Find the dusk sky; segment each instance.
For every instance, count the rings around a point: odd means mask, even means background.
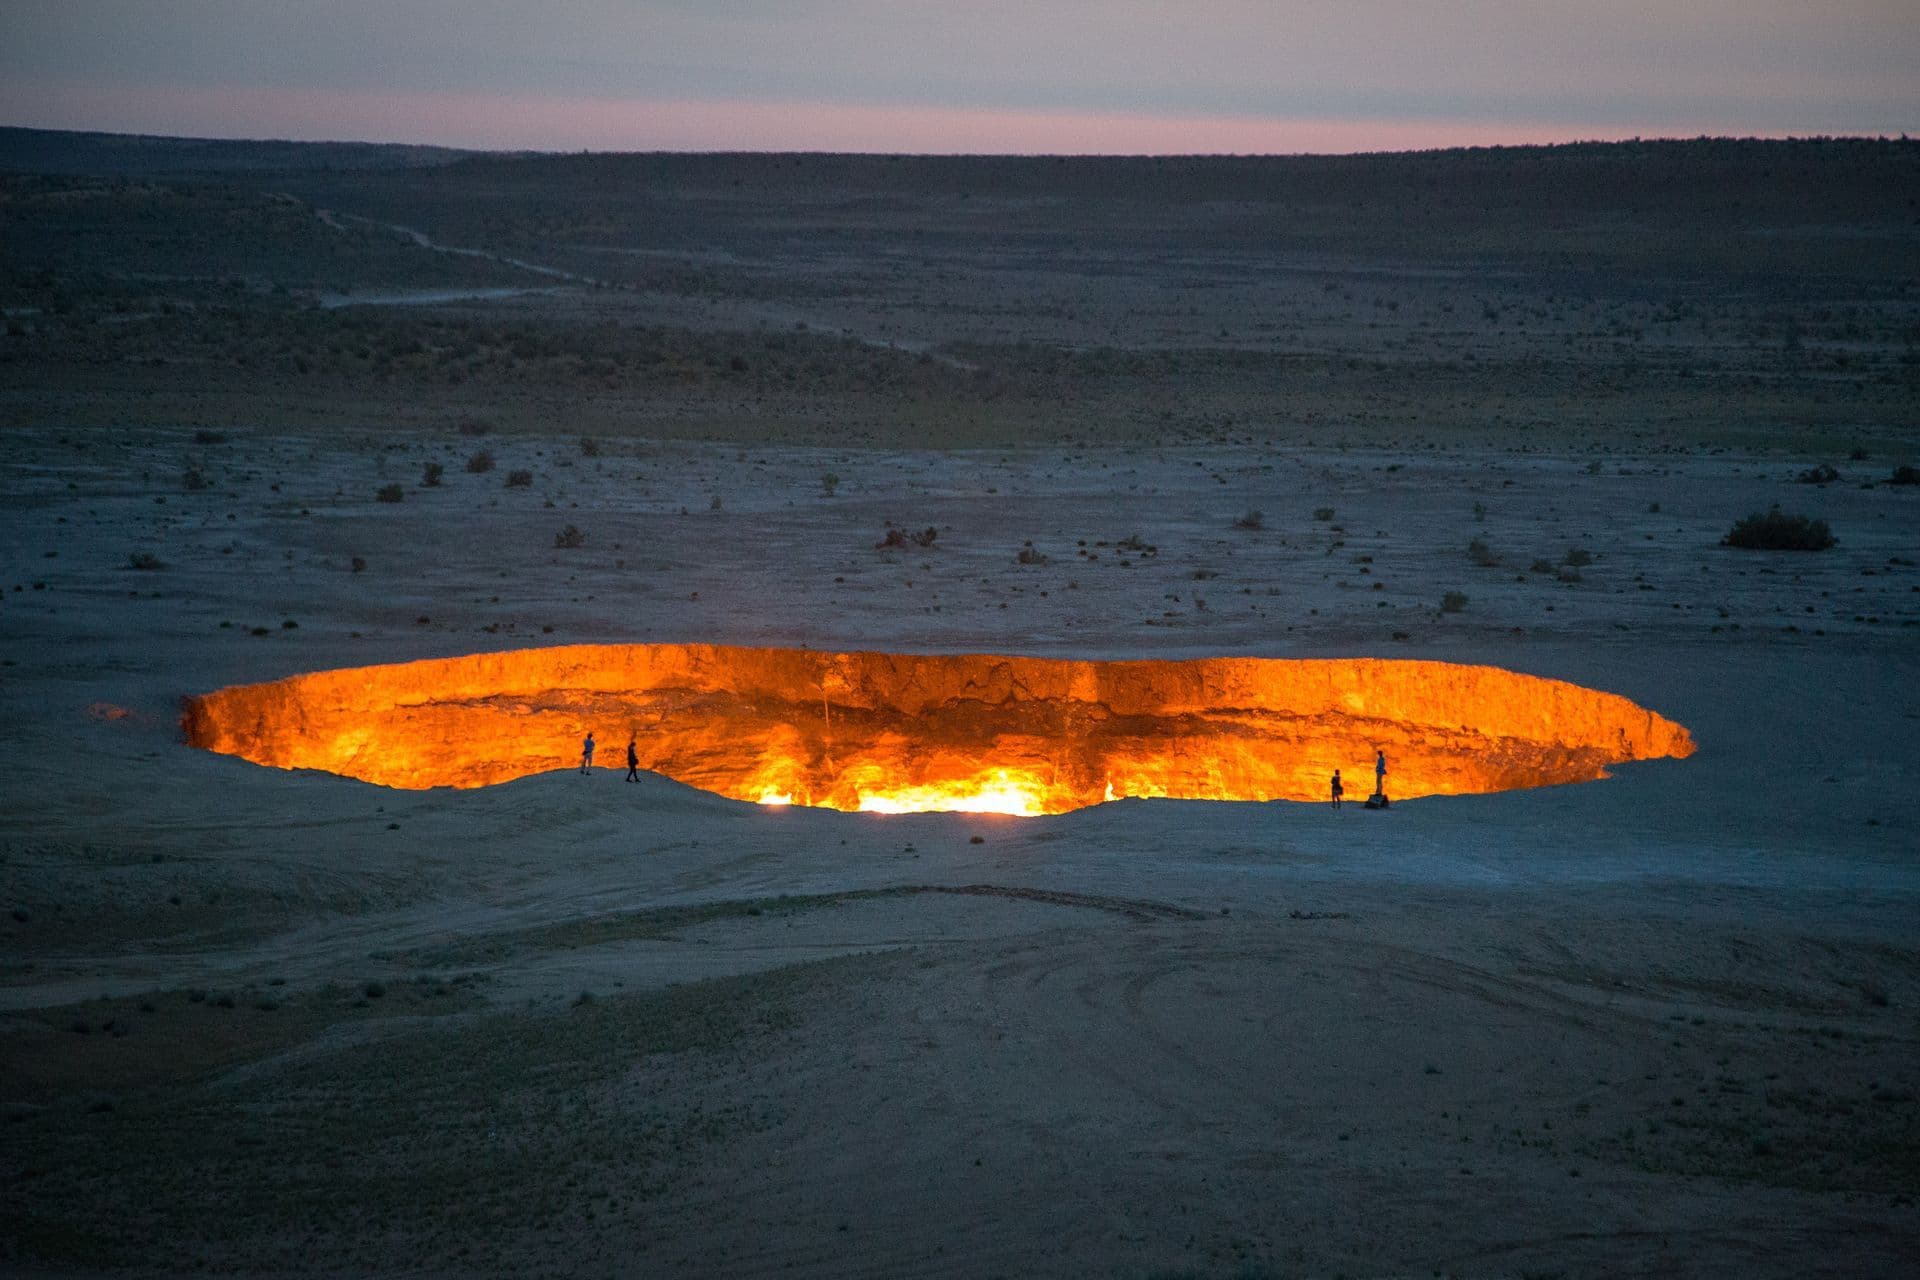
[[[0,0],[0,124],[207,136],[426,142],[470,147],[619,150],[836,150],[950,152],[1267,152],[1344,151],[1641,136],[1920,133],[1920,1],[1889,0],[1188,0],[1179,4],[1124,0],[573,0],[544,4],[474,0]]]

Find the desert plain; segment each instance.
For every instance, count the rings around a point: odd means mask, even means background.
[[[412,148],[197,143],[0,130],[0,777],[0,1263],[15,1274],[1263,1276],[1905,1275],[1920,1255],[1920,634],[1920,439],[1920,149],[1910,142],[1667,143],[1329,159],[1098,160],[795,156],[480,156]],[[654,775],[622,782],[623,725],[601,727],[599,760],[476,789],[398,790],[191,749],[182,699],[307,672],[547,646],[651,643],[1081,658],[1394,658],[1491,665],[1617,693],[1688,728],[1698,749],[1574,785],[1359,805],[1128,799],[1049,816],[855,813],[731,801]],[[1773,507],[1827,522],[1837,544],[1814,552],[1723,546],[1734,522]],[[1366,777],[1364,733],[1335,765]]]

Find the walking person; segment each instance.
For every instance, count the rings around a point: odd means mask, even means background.
[[[591,769],[596,744],[591,730],[589,730],[582,744],[581,772],[586,775]]]
[[[624,781],[636,782],[640,780],[638,774],[638,759],[635,739],[631,736],[627,749],[627,773]]]
[[[1330,785],[1332,806],[1336,811],[1340,808],[1343,794],[1343,787],[1340,770],[1336,769],[1332,776]]]

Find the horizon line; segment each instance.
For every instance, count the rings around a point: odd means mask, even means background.
[[[950,156],[1333,156],[1720,138],[1762,141],[1847,138],[1892,140],[1892,129],[1836,133],[1815,128],[1752,128],[1722,119],[1601,121],[1159,115],[1122,111],[1038,111],[991,107],[884,106],[827,102],[609,98],[420,92],[350,93],[278,89],[198,89],[27,84],[0,85],[0,116],[19,128],[214,141],[416,146],[492,154],[840,154]]]

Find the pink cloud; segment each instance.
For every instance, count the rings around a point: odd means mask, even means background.
[[[391,141],[491,149],[669,151],[717,150],[1079,154],[1332,153],[1751,132],[1710,121],[1673,122],[1669,125],[1435,120],[1273,119],[1229,116],[1199,117],[791,102],[611,98],[450,93],[394,93],[262,88],[213,89],[16,83],[0,87],[0,113],[15,125],[196,136]]]

